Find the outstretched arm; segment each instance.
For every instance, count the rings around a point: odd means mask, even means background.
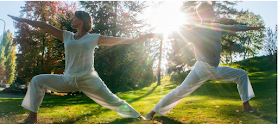
[[[252,27],[253,26],[239,25],[218,25],[220,26],[216,26],[221,30],[225,32],[231,33],[235,33],[241,31],[242,31],[257,30],[265,28],[264,26]]]
[[[62,41],[63,41],[63,32],[62,30],[55,27],[47,24],[44,22],[38,21],[34,21],[27,19],[17,17],[9,15],[8,16],[15,20],[19,22],[24,22],[34,27],[38,27],[46,30],[56,37],[58,39]]]
[[[240,31],[244,31],[255,30],[264,29],[265,27],[264,26],[252,27],[246,26],[246,28],[237,28],[235,25],[236,28],[233,27],[232,30],[231,30],[228,32],[235,33]]]
[[[140,43],[144,42],[147,38],[151,38],[152,36],[152,34],[146,34],[141,36],[137,39],[131,39],[125,38],[113,37],[103,36],[101,35],[98,41],[98,45],[101,46],[110,46],[120,44],[129,44],[136,43]]]
[[[264,29],[266,27],[262,26],[258,26],[260,27],[247,27],[247,30],[255,30]]]

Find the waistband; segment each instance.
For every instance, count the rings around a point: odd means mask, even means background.
[[[64,72],[63,74],[69,79],[69,85],[70,85],[74,84],[77,88],[78,87],[77,80],[77,78],[81,78],[79,77],[75,77],[71,76],[68,74]]]
[[[76,87],[78,87],[77,80],[76,82],[77,78],[75,77],[71,78],[69,78],[70,80],[69,85],[75,84]]]
[[[69,77],[69,85],[70,85],[74,84],[77,88],[78,86],[77,79],[85,77],[89,75],[93,75],[98,77],[98,73],[95,71],[92,72],[87,74],[86,74],[82,76],[72,76],[64,72],[64,74],[68,79]]]

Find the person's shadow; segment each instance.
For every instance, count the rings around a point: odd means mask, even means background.
[[[162,124],[166,123],[164,124],[183,124],[183,123],[168,117],[164,116],[160,117],[156,117],[152,120],[143,120],[135,119],[125,118],[117,119],[112,122],[108,123],[111,124],[120,124],[131,123],[136,121],[136,123],[145,124],[152,124],[155,122],[153,121],[161,122]]]

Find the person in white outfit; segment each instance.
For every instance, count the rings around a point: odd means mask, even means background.
[[[87,32],[91,31],[92,25],[92,19],[88,12],[80,11],[76,11],[74,17],[71,21],[71,28],[78,30],[75,34],[71,32],[65,30],[61,30],[57,28],[40,21],[34,21],[9,15],[13,19],[20,22],[24,22],[34,27],[38,27],[45,30],[49,32],[64,43],[65,53],[65,73],[61,75],[55,74],[41,74],[33,77],[28,88],[28,90],[22,103],[22,106],[30,111],[29,116],[22,122],[27,123],[37,123],[37,114],[41,103],[45,94],[46,89],[53,91],[59,92],[63,92],[82,91],[86,95],[97,103],[105,107],[117,112],[121,117],[128,118],[140,118],[145,119],[139,113],[126,102],[118,97],[109,90],[105,84],[98,75],[94,68],[94,50],[96,46],[108,46],[120,44],[140,43],[144,41],[148,38],[148,34],[140,36],[138,39],[132,39],[113,37],[108,37],[97,34],[90,34]]]
[[[224,67],[218,66],[220,61],[221,45],[221,35],[224,33],[234,33],[238,31],[257,30],[265,27],[250,27],[243,25],[224,25],[217,23],[210,22],[216,18],[213,8],[210,2],[201,2],[197,7],[196,11],[202,23],[198,24],[194,24],[194,27],[187,30],[172,33],[171,37],[179,38],[185,41],[193,42],[195,57],[198,60],[195,64],[193,69],[187,76],[180,86],[177,87],[166,95],[163,99],[160,100],[157,104],[150,112],[146,114],[145,119],[152,119],[156,112],[159,116],[163,116],[176,106],[183,98],[193,92],[208,80],[222,81],[229,82],[236,82],[237,86],[240,97],[243,103],[243,107],[242,110],[251,112],[255,110],[250,106],[249,101],[252,97],[255,97],[252,87],[247,74],[244,70],[237,69],[229,67]],[[161,37],[161,34],[152,34],[160,37]]]

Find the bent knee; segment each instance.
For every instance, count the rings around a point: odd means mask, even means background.
[[[31,80],[30,84],[39,83],[41,79],[42,80],[43,79],[43,75],[37,75],[35,76],[31,79]]]
[[[246,81],[248,77],[247,72],[243,70],[240,70],[238,77],[236,80],[237,84],[246,82]]]
[[[243,77],[247,77],[248,76],[246,71],[242,70],[240,70],[240,76]]]

